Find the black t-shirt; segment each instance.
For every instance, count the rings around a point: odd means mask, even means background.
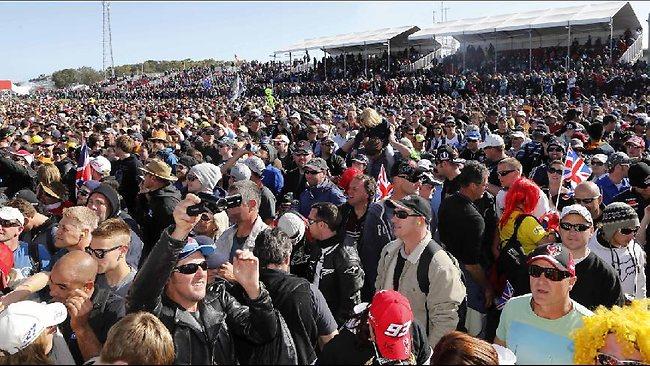
[[[316,363],[318,365],[363,365],[375,357],[375,352],[372,343],[368,342],[359,342],[357,335],[347,328],[343,328],[340,333],[327,343],[323,349]],[[416,359],[416,364],[423,365],[428,361],[432,354],[432,350],[428,343],[425,330],[414,320],[410,329],[412,338],[412,349]]]
[[[452,195],[460,190],[460,184],[457,178],[458,177],[455,178],[450,180],[450,179],[445,178],[442,189],[441,195],[442,199]]]
[[[398,291],[399,291],[399,283],[400,277],[404,267],[406,259],[404,257],[400,249],[400,251],[397,257],[397,262],[394,270],[393,279],[393,290]]]
[[[276,213],[276,199],[272,192],[266,186],[262,186],[261,193],[261,199],[259,212],[259,216],[264,220],[271,219],[275,219]]]
[[[499,160],[493,162],[489,161],[486,161],[486,165],[489,171],[488,183],[498,186],[500,186],[501,185],[497,171],[498,164],[504,159],[497,159]]]
[[[622,306],[625,300],[619,277],[613,268],[607,263],[591,252],[587,257],[575,265],[577,281],[570,293],[571,298],[589,309],[593,310],[600,305],[610,308],[614,305]]]
[[[93,331],[99,342],[103,344],[106,340],[110,328],[121,318],[125,315],[125,304],[123,299],[105,289],[96,289],[91,298],[93,308],[89,316],[89,324]],[[77,364],[83,364],[84,360],[78,345],[77,338],[70,325],[70,318],[68,317],[59,327],[74,359]]]
[[[442,200],[438,214],[439,218],[438,228],[441,241],[452,255],[457,258],[460,263],[468,265],[479,264],[481,257],[481,248],[485,231],[485,221],[476,207],[468,198],[459,193],[457,193]]]

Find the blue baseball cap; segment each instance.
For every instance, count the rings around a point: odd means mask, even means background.
[[[179,260],[186,258],[191,255],[197,251],[201,251],[202,254],[206,257],[212,254],[216,250],[215,245],[210,243],[204,242],[204,244],[200,243],[193,237],[188,237],[186,245],[183,248],[179,256]]]
[[[469,140],[480,140],[481,138],[481,136],[479,132],[475,130],[471,130],[467,133],[466,138]]]

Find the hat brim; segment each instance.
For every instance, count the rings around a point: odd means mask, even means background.
[[[327,168],[323,168],[315,165],[306,164],[308,165],[305,165],[305,168],[308,168],[313,170],[317,170],[318,172],[322,172],[327,170]]]
[[[173,182],[177,181],[178,179],[177,177],[173,176],[166,177],[158,174],[143,167],[141,167],[137,169],[139,169],[144,172],[155,176],[159,178]]]
[[[571,271],[554,258],[552,256],[546,255],[539,255],[530,258],[527,260],[527,264],[529,265],[533,262],[537,260],[543,260],[547,262],[557,269],[561,271],[569,272],[573,275],[571,276],[575,276],[575,274],[571,273]]]
[[[193,250],[186,253],[182,253],[179,257],[179,259],[183,259],[188,257],[194,253],[198,251],[199,251],[206,257],[210,256],[212,254],[216,251],[216,247],[209,245],[200,245]]]

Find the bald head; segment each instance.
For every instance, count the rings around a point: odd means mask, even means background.
[[[587,182],[583,182],[577,185],[575,189],[574,196],[575,202],[585,207],[590,213],[594,219],[600,218],[602,211],[601,213],[602,196],[599,188],[594,182],[588,181]]]
[[[600,195],[600,191],[598,186],[595,183],[591,181],[586,181],[577,185],[575,189],[575,194],[581,198],[589,197],[593,197],[597,195]]]
[[[62,275],[73,281],[83,283],[90,282],[94,282],[97,274],[98,268],[97,262],[88,254],[83,251],[71,251],[59,259],[55,264],[52,270],[53,274],[55,271],[58,275]]]

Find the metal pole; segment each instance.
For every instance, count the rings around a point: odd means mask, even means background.
[[[570,67],[570,56],[571,34],[571,30],[569,22],[568,24],[568,36],[567,53],[566,70],[568,71]]]
[[[466,65],[466,54],[468,45],[466,43],[464,51],[462,53],[462,66],[464,72]]]
[[[646,70],[649,66],[650,68],[650,49],[646,51],[647,53],[647,65]],[[648,26],[650,27],[650,13],[649,13],[647,21],[648,22]],[[648,37],[649,45],[650,43],[650,28],[649,28]]]
[[[529,30],[529,71],[532,71],[532,30]]]
[[[327,67],[326,69],[327,63],[327,54],[325,50],[326,49],[323,49],[324,55],[324,77],[326,82],[327,80]]]
[[[368,59],[366,43],[364,41],[364,75],[367,76],[367,63]]]
[[[390,53],[391,49],[390,44],[390,38],[387,43],[388,43],[388,47],[387,62],[387,72],[390,72]]]
[[[610,17],[610,48],[610,53],[609,57],[610,61],[610,64],[613,64],[613,19],[614,18]]]
[[[496,75],[497,71],[497,36],[496,29],[495,27],[494,34],[494,72]]]
[[[346,68],[347,70],[346,65],[347,67],[346,63],[347,55],[346,53],[343,53],[343,57],[344,73],[344,79],[346,76]]]

